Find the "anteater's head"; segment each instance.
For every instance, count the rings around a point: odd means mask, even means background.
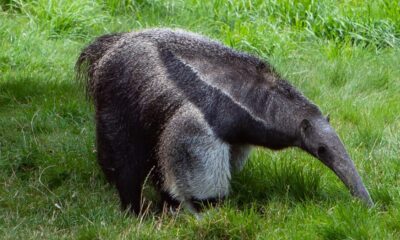
[[[292,141],[291,145],[299,147],[314,156],[335,172],[335,173],[349,189],[353,195],[364,201],[367,205],[372,206],[373,202],[360,177],[354,165],[343,144],[329,122],[329,118],[324,116],[316,105],[307,100],[304,96],[285,81],[278,81],[275,87],[271,92],[274,96],[275,114],[274,118],[276,123],[283,132],[288,132]]]
[[[312,116],[308,118],[304,118],[299,125],[299,143],[300,147],[314,156],[335,172],[335,173],[350,190],[353,195],[363,200],[367,205],[372,206],[373,204],[372,200],[361,179],[352,161],[335,131],[330,125],[328,120],[321,115],[319,116]]]

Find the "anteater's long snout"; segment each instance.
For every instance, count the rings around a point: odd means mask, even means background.
[[[366,188],[363,183],[361,178],[352,160],[349,156],[342,143],[336,133],[332,129],[325,134],[326,143],[319,147],[316,154],[319,159],[332,170],[334,171],[336,175],[340,178],[350,191],[352,195],[359,198],[369,206],[373,206],[373,202]]]
[[[344,158],[335,160],[331,163],[327,164],[343,182],[348,188],[353,196],[357,197],[363,201],[367,205],[371,208],[374,204],[372,200],[368,191],[364,185],[355,167],[353,161],[348,157]]]
[[[331,126],[325,119],[320,118],[310,122],[305,120],[301,123],[302,143],[303,149],[304,149],[316,157],[333,171],[343,182],[354,196],[359,198],[369,206],[373,206],[373,202],[356,169],[344,146],[339,137]]]

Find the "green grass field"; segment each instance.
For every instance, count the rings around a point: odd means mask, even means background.
[[[393,0],[346,1],[278,0],[184,1],[139,0],[134,2],[126,0],[62,0],[0,0],[0,238],[9,239],[400,239],[400,3]],[[95,160],[93,109],[85,99],[83,91],[74,80],[74,64],[81,49],[95,37],[106,33],[141,29],[156,26],[178,27],[201,33],[221,41],[231,47],[257,55],[273,64],[279,72],[331,117],[331,122],[344,142],[376,204],[371,210],[351,197],[348,191],[336,176],[319,162],[301,151],[293,149],[277,152],[255,149],[243,172],[235,174],[232,181],[232,193],[224,203],[205,212],[200,221],[185,211],[177,215],[157,214],[152,210],[156,200],[150,186],[146,187],[146,200],[153,203],[145,215],[138,217],[129,216],[120,211],[119,200],[115,189],[107,184]]]

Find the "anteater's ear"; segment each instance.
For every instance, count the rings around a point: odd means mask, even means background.
[[[330,115],[329,113],[326,117],[327,122],[330,122]]]
[[[266,64],[263,62],[259,62],[261,63],[257,64],[256,69],[259,71],[261,71],[265,69],[266,68]]]
[[[303,137],[308,136],[312,128],[312,126],[309,120],[307,119],[303,119],[301,123],[300,124],[300,130]]]

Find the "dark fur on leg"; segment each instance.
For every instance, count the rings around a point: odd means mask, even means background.
[[[121,205],[124,210],[128,210],[136,214],[140,214],[142,188],[147,175],[151,172],[151,164],[148,147],[139,140],[144,139],[143,134],[137,129],[133,118],[122,115],[118,113],[117,109],[97,109],[97,137],[98,159],[100,165],[109,182],[116,185],[121,201]]]
[[[161,201],[162,207],[166,206],[166,207],[175,211],[176,210],[180,207],[181,203],[173,198],[172,198],[170,194],[165,191],[160,191],[161,199]]]
[[[135,173],[134,169],[130,166],[126,166],[118,170],[117,173],[118,178],[116,180],[116,184],[121,202],[121,206],[123,210],[127,210],[136,214],[140,214],[141,206],[141,192],[144,180],[144,176],[139,176]]]

